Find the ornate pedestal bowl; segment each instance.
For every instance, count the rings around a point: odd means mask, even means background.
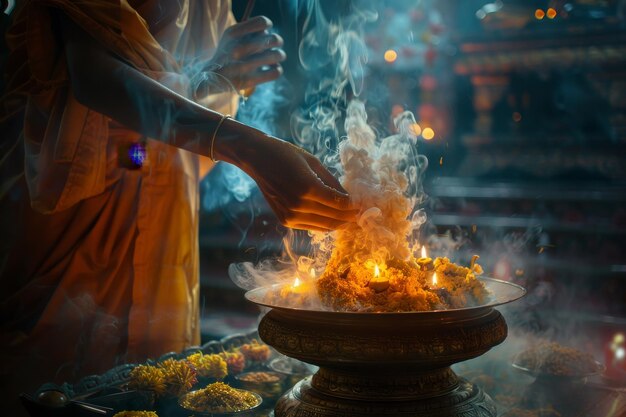
[[[480,388],[457,376],[449,367],[453,364],[479,356],[504,341],[507,335],[507,325],[501,314],[492,307],[516,300],[525,294],[525,289],[514,284],[489,278],[481,278],[491,293],[491,301],[485,305],[461,309],[420,312],[382,313],[339,312],[316,310],[304,310],[265,303],[268,291],[274,291],[277,287],[261,288],[247,292],[246,297],[254,303],[272,308],[259,323],[259,334],[263,341],[285,355],[319,366],[319,371],[311,377],[302,380],[280,398],[275,409],[275,417],[401,416],[434,417],[496,417],[494,402]]]

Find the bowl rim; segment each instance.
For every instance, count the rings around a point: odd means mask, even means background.
[[[192,394],[202,390],[203,389],[199,389],[190,391],[179,397],[177,402],[179,406],[185,411],[194,413],[194,415],[203,416],[218,417],[225,416],[235,416],[250,412],[260,407],[263,402],[262,396],[252,391],[240,388],[230,387],[236,390],[245,392],[250,394],[254,396],[257,400],[257,404],[252,407],[243,410],[228,412],[219,412],[203,411],[185,407],[182,403],[185,397]]]
[[[253,370],[240,373],[234,376],[235,380],[241,383],[262,385],[265,384],[272,384],[281,383],[285,378],[285,374],[281,373],[270,368],[269,370]],[[252,373],[266,373],[275,374],[279,379],[276,381],[250,381],[242,380],[240,377],[244,375],[250,374]]]
[[[360,311],[339,311],[320,309],[311,309],[272,304],[264,301],[262,297],[268,290],[281,288],[290,285],[289,283],[280,283],[269,286],[256,288],[248,291],[244,295],[247,300],[257,305],[277,310],[289,312],[316,313],[322,313],[339,315],[362,316],[391,316],[422,315],[449,314],[478,311],[488,309],[510,303],[523,297],[527,294],[527,290],[518,284],[507,281],[489,277],[477,277],[478,280],[489,283],[515,288],[517,292],[511,297],[504,300],[496,300],[479,305],[453,309],[446,309],[415,311],[382,312]]]
[[[515,369],[528,375],[532,376],[536,378],[540,378],[569,379],[580,379],[597,375],[602,374],[606,370],[606,366],[600,362],[594,359],[594,363],[596,366],[596,370],[572,375],[560,374],[555,374],[547,372],[542,371],[538,369],[531,369],[517,362],[521,353],[518,353],[512,361],[511,366]]]
[[[269,369],[286,377],[297,376],[306,376],[314,374],[319,368],[317,365],[310,364],[306,362],[293,358],[289,357],[285,355],[284,357],[277,357],[272,359],[268,364]],[[287,360],[284,358],[288,358],[302,363],[310,367],[318,368],[314,370],[310,369],[311,372],[303,373],[298,373],[282,371],[275,368],[275,362]]]

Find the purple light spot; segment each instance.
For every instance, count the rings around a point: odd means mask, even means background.
[[[134,166],[141,167],[145,161],[147,155],[145,146],[141,143],[137,142],[132,144],[131,145],[128,152],[130,159]]]

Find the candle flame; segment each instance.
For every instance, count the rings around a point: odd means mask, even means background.
[[[423,258],[427,258],[427,252],[425,246],[422,246],[421,251],[421,257]]]
[[[299,286],[300,286],[300,282],[299,277],[296,277],[294,280],[292,287],[295,288]]]
[[[378,266],[376,263],[374,271],[374,275],[375,277],[379,277],[380,275],[380,271]]]
[[[310,271],[310,277],[314,279],[315,277],[316,279],[316,272],[314,268],[311,268]]]
[[[432,281],[432,285],[435,286],[437,285],[438,281],[437,274],[435,273],[437,272],[433,273]]]

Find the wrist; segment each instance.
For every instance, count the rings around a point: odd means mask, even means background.
[[[257,153],[259,147],[273,139],[272,137],[259,130],[239,122],[231,118],[227,118],[220,126],[213,142],[213,155],[216,160],[227,162],[237,166],[248,173],[250,169],[248,162],[253,154]]]

